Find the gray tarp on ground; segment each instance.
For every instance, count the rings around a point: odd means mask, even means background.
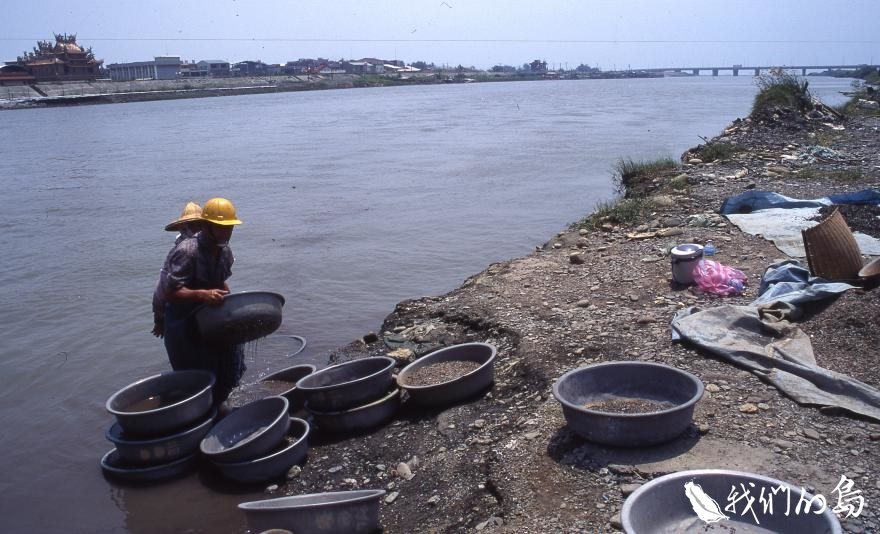
[[[818,300],[854,287],[847,284],[829,283],[817,278],[809,278],[807,271],[796,262],[781,262],[770,266],[762,281],[762,296],[748,306],[727,305],[706,309],[693,307],[682,310],[672,319],[673,340],[685,340],[721,358],[751,371],[799,403],[839,408],[880,421],[880,391],[848,376],[817,366],[809,337],[786,318],[797,312],[800,304],[812,300]]]
[[[778,249],[790,257],[801,258],[806,256],[800,231],[818,224],[817,217],[822,206],[837,204],[857,204],[880,205],[880,191],[867,189],[857,192],[806,200],[792,198],[776,193],[761,191],[749,191],[725,200],[719,212],[745,233],[762,236],[773,243]],[[865,234],[853,232],[862,254],[875,256],[880,254],[880,240]]]

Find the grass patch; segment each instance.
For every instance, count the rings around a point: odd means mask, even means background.
[[[677,176],[670,180],[669,184],[672,189],[676,191],[682,191],[688,189],[688,178],[686,174],[681,175]]]
[[[677,169],[679,164],[670,157],[663,157],[655,160],[647,161],[642,160],[638,161],[620,158],[614,168],[614,182],[618,192],[629,196],[638,189],[637,186],[646,182],[650,182],[666,171]]]
[[[591,214],[573,225],[574,228],[580,228],[597,229],[606,223],[627,225],[642,220],[643,217],[651,211],[652,207],[652,203],[648,200],[644,198],[628,198],[620,200],[600,203]]]
[[[829,180],[838,182],[847,183],[861,181],[865,176],[861,169],[857,168],[851,168],[829,171],[823,171],[812,168],[805,168],[791,175],[805,181]]]
[[[880,115],[880,109],[866,109],[860,106],[860,100],[878,101],[878,93],[875,91],[870,95],[864,87],[853,95],[842,107],[838,109],[843,115],[851,117],[854,116],[875,116]]]
[[[728,159],[735,154],[744,150],[742,147],[736,144],[723,141],[715,141],[699,146],[694,153],[696,157],[705,162],[709,162]]]
[[[837,131],[820,131],[810,136],[815,142],[816,145],[827,147],[832,147],[838,141],[842,138],[843,134]]]
[[[812,97],[808,89],[808,81],[802,79],[781,69],[775,69],[767,74],[759,76],[756,80],[759,91],[754,100],[752,108],[752,114],[757,114],[770,107],[776,106],[792,109],[803,112],[813,109]]]

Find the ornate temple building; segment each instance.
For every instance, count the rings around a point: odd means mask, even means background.
[[[84,50],[76,42],[76,35],[55,34],[55,43],[48,41],[38,41],[32,52],[26,52],[15,61],[7,63],[8,66],[19,67],[25,71],[33,77],[34,82],[74,80],[93,80],[99,77],[103,60],[96,59],[90,47]]]

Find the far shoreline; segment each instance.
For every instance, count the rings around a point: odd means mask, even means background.
[[[597,79],[656,79],[664,76],[642,76],[635,72],[631,75],[569,78],[550,78],[539,75],[522,76],[500,75],[482,73],[465,76],[443,77],[435,74],[397,78],[382,76],[366,76],[346,74],[327,76],[283,76],[261,77],[205,78],[169,80],[102,81],[86,82],[56,82],[35,84],[31,86],[10,86],[0,87],[0,97],[5,92],[10,98],[0,99],[0,111],[7,110],[154,101],[241,95],[323,90],[422,85],[439,85],[473,83],[490,83],[524,81],[549,81],[558,80],[585,81]]]

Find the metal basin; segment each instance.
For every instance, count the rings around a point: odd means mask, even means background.
[[[302,408],[305,402],[305,397],[301,391],[296,387],[296,383],[302,378],[315,372],[316,366],[309,364],[302,364],[286,368],[271,374],[261,379],[260,382],[274,381],[275,382],[286,382],[290,383],[290,389],[276,394],[287,398],[289,402],[289,412],[292,413]]]
[[[106,432],[106,438],[115,445],[121,461],[134,466],[147,466],[168,463],[191,454],[198,452],[200,442],[213,425],[217,412],[215,407],[207,418],[191,428],[168,436],[150,439],[131,438],[124,432],[118,423],[114,423]]]
[[[494,378],[494,362],[498,351],[493,345],[484,343],[466,343],[445,348],[429,354],[406,366],[397,377],[397,384],[409,393],[411,400],[423,405],[435,406],[452,404],[468,398],[489,387]],[[411,385],[406,382],[418,370],[431,365],[451,361],[467,361],[481,364],[478,368],[454,379],[442,383],[429,385]]]
[[[381,398],[365,405],[341,411],[331,412],[324,412],[312,410],[308,403],[306,406],[307,410],[311,415],[315,423],[322,432],[341,433],[355,433],[385,424],[392,419],[399,408],[401,402],[399,389],[395,387]]]
[[[666,365],[644,362],[610,362],[586,366],[569,372],[560,377],[553,386],[553,395],[561,403],[564,415],[569,427],[586,440],[607,445],[630,447],[650,446],[671,440],[683,433],[692,422],[694,406],[703,394],[703,383],[692,374]],[[646,413],[611,413],[585,408],[585,404],[614,399],[633,399],[669,403],[673,407]]]
[[[299,534],[364,534],[373,533],[379,530],[379,501],[385,494],[385,490],[357,490],[349,491],[309,494],[242,503],[237,506],[245,513],[249,529],[255,532],[260,532],[270,529],[286,529]]]
[[[272,396],[253,402],[235,410],[214,426],[200,443],[200,450],[213,461],[232,462],[241,462],[260,457],[277,446],[288,432],[290,421],[288,414],[289,403],[285,397]]]
[[[310,425],[302,419],[291,417],[289,430],[287,436],[293,439],[292,443],[261,457],[248,461],[235,463],[213,462],[226,478],[245,483],[253,483],[281,477],[293,466],[304,459],[308,450],[308,443],[307,438],[310,432]]]
[[[321,411],[338,411],[362,405],[384,395],[393,382],[392,372],[396,362],[391,357],[380,356],[360,359],[328,367],[305,377],[297,382],[296,387],[305,397],[308,405],[311,409]]]
[[[170,462],[147,467],[143,466],[132,466],[124,462],[120,457],[118,451],[114,448],[103,456],[100,464],[105,475],[128,482],[147,482],[163,480],[172,478],[188,471],[198,464],[198,454],[194,453]]]
[[[200,307],[194,316],[201,335],[206,339],[223,344],[237,344],[249,342],[269,335],[279,327],[282,321],[282,310],[285,300],[283,296],[277,293],[265,291],[246,291],[223,296],[223,304],[217,307],[207,306]]]
[[[877,257],[861,268],[858,273],[859,277],[865,281],[871,283],[877,282],[880,278],[880,257]]]
[[[812,511],[806,514],[802,504],[800,513],[794,514],[794,508],[801,497],[801,489],[782,481],[759,475],[736,471],[707,469],[673,473],[653,480],[643,485],[626,499],[620,515],[626,534],[675,534],[687,532],[716,532],[744,534],[774,533],[779,534],[840,534],[842,529],[829,504],[822,514],[816,514],[818,502],[813,505]],[[741,483],[750,491],[750,496],[737,502],[734,507],[735,513],[724,510],[730,503],[731,488],[739,489],[742,496]],[[765,498],[773,497],[772,513],[763,513],[765,507],[757,501],[762,493],[761,488],[765,488]],[[718,511],[711,514],[703,513],[707,520],[720,519],[716,522],[707,523],[696,514],[695,505],[704,510],[713,508]],[[746,511],[746,500],[752,498],[754,502],[751,508],[755,516]],[[716,502],[717,508],[708,503],[705,495]],[[787,513],[787,498],[791,499],[791,513]],[[785,488],[774,495],[771,490],[779,487]],[[720,518],[717,512],[726,515],[727,519]],[[805,494],[805,498],[808,502],[812,495]],[[691,498],[699,499],[692,505]]]
[[[148,437],[165,436],[178,430],[188,428],[205,417],[212,408],[212,388],[216,379],[211,372],[199,370],[168,371],[140,380],[122,389],[109,398],[106,403],[106,409],[115,416],[123,431],[129,436]]]

